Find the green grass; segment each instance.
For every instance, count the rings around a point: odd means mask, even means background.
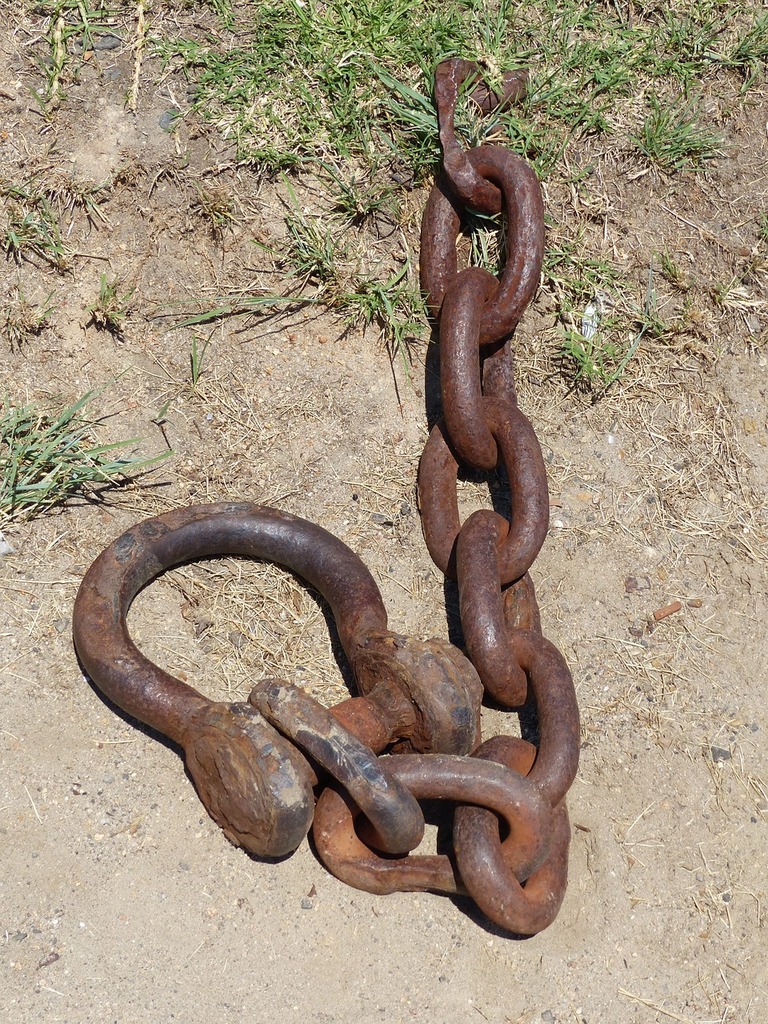
[[[642,0],[630,6],[595,0],[576,5],[554,0],[262,0],[252,3],[229,0],[158,0],[151,8],[145,59],[159,58],[165,74],[182,76],[188,84],[189,106],[178,113],[232,144],[235,160],[258,178],[284,182],[288,195],[283,230],[262,247],[271,264],[263,270],[283,277],[271,296],[222,296],[213,307],[186,317],[185,324],[196,325],[289,302],[322,302],[346,323],[376,324],[393,352],[406,352],[412,336],[425,337],[425,323],[410,246],[418,204],[408,201],[414,187],[429,182],[439,159],[437,121],[432,97],[433,71],[439,60],[456,55],[481,61],[491,85],[508,69],[529,69],[527,96],[509,110],[484,117],[465,96],[457,108],[457,133],[467,146],[496,141],[526,157],[554,194],[568,189],[587,196],[592,186],[586,154],[609,153],[640,176],[651,167],[671,176],[706,171],[725,148],[704,102],[728,82],[732,96],[764,83],[768,48],[768,15],[742,0],[675,0],[666,6]],[[603,385],[625,369],[636,338],[667,338],[670,328],[647,313],[647,298],[626,282],[628,268],[591,255],[586,238],[551,225],[543,277],[559,303],[563,350],[579,378]],[[49,107],[63,99],[84,52],[101,33],[133,22],[133,5],[82,0],[39,0],[42,102]],[[72,185],[69,192],[21,205],[5,236],[6,251],[18,260],[35,253],[62,267],[67,257],[48,211],[82,208],[93,221],[100,218],[101,186]],[[239,224],[234,196],[208,182],[197,187],[194,206],[218,239]],[[503,223],[470,224],[471,260],[497,273],[505,258]],[[579,332],[585,308],[603,292],[611,298],[611,312],[602,317],[598,334],[586,338]],[[669,255],[660,257],[660,278],[678,293],[689,287]],[[119,332],[124,309],[118,302],[113,315],[105,313],[103,326]],[[391,225],[389,252],[378,244],[381,224]],[[101,295],[91,312],[110,306]]]
[[[9,302],[4,308],[0,309],[0,331],[9,345],[10,350],[20,352],[27,342],[40,334],[49,324],[55,312],[51,292],[41,304],[31,303],[19,289],[15,300]]]
[[[556,153],[581,133],[614,133],[640,87],[694,95],[705,77],[725,68],[758,78],[768,47],[768,18],[745,5],[717,3],[712,0],[684,0],[663,13],[637,6],[631,25],[621,15],[623,8],[596,2],[567,6],[556,0],[437,2],[429,0],[415,6],[410,0],[349,0],[267,2],[238,9],[225,5],[223,29],[235,30],[224,46],[214,34],[185,38],[157,37],[155,44],[167,66],[182,69],[195,89],[194,109],[236,143],[239,157],[268,171],[321,161],[326,153],[368,158],[386,148],[405,161],[418,179],[430,170],[437,155],[436,123],[430,96],[433,67],[446,56],[460,55],[484,61],[491,77],[505,68],[530,67],[530,92],[522,107],[497,119],[508,131],[512,144],[551,171]]]
[[[98,444],[95,439],[98,423],[83,414],[94,394],[90,392],[74,403],[58,411],[44,411],[32,404],[16,406],[5,399],[0,409],[0,522],[32,518],[75,496],[97,497],[104,488],[115,486],[166,457],[170,452],[148,459],[115,456],[116,451],[138,443],[138,438],[107,444]]]
[[[6,254],[19,264],[24,259],[39,258],[62,273],[70,268],[70,255],[63,240],[58,215],[45,192],[37,183],[14,184],[3,180],[0,184],[0,197],[3,201],[4,213],[4,222],[2,226],[2,241]]]
[[[132,287],[124,291],[124,282],[117,277],[110,281],[106,273],[101,273],[100,278],[98,298],[87,309],[90,315],[90,322],[99,329],[108,331],[118,337],[122,337],[124,326],[129,313],[131,299],[135,289]]]
[[[678,102],[662,103],[656,96],[650,96],[650,110],[643,124],[641,133],[631,139],[637,149],[653,163],[669,173],[686,168],[702,168],[706,161],[714,159],[722,153],[724,141],[720,133],[703,124],[701,113],[693,106]]]
[[[198,344],[198,335],[193,331],[190,352],[190,372],[191,386],[194,391],[197,387],[202,373],[203,363],[206,353],[211,341],[211,336],[205,339],[202,344]]]
[[[388,279],[370,278],[358,278],[353,281],[350,290],[337,296],[335,307],[349,324],[361,323],[367,326],[376,325],[392,357],[399,357],[407,370],[411,344],[415,339],[424,335],[427,323],[425,303],[419,290],[415,284],[410,266],[406,264]]]

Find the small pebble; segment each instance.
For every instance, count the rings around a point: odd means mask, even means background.
[[[313,903],[311,899],[305,897],[301,901],[301,909],[305,910],[309,910],[313,908]]]
[[[651,582],[649,576],[634,577],[636,576],[629,576],[624,580],[625,592],[629,594],[635,593],[651,589]]]
[[[118,36],[110,33],[106,33],[93,38],[93,50],[110,50],[119,48],[123,44],[123,40]]]
[[[170,109],[172,110],[167,110],[159,117],[159,125],[163,131],[172,131],[175,124],[180,115],[178,110]]]
[[[732,759],[732,754],[728,749],[712,745],[710,748],[712,759],[715,763],[727,761]]]

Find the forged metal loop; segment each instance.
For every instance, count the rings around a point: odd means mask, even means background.
[[[499,283],[491,274],[479,268],[468,268],[459,274],[445,296],[440,326],[440,373],[442,400],[445,422],[454,450],[462,462],[478,470],[494,470],[498,460],[498,447],[487,422],[482,402],[481,379],[478,338],[480,327],[476,312],[499,289]]]
[[[525,161],[506,150],[497,147],[481,146],[465,154],[471,164],[482,176],[499,185],[503,195],[507,219],[508,253],[498,292],[482,309],[479,336],[481,346],[504,340],[511,334],[534,295],[540,280],[544,241],[544,216],[541,192],[535,173]],[[445,295],[457,276],[456,240],[462,225],[463,208],[443,183],[438,182],[430,194],[422,221],[420,266],[422,290],[426,293],[430,311],[438,319]]]
[[[417,799],[437,799],[476,804],[501,816],[511,830],[508,842],[515,850],[515,860],[524,865],[538,865],[544,862],[548,854],[552,812],[534,784],[520,774],[494,762],[474,758],[435,754],[431,755],[397,755],[384,758],[388,770],[404,784]],[[313,834],[319,855],[326,867],[338,878],[357,888],[380,894],[402,891],[433,891],[452,893],[463,891],[448,857],[441,855],[415,855],[394,859],[380,857],[361,840],[355,829],[356,809],[350,800],[331,787],[323,792],[316,807]]]
[[[498,558],[500,578],[503,585],[518,579],[528,571],[543,544],[548,528],[549,502],[546,472],[538,441],[529,421],[517,407],[496,398],[482,398],[486,421],[497,444],[508,477],[512,510],[511,524],[495,513],[489,513],[497,523],[501,541]],[[431,432],[420,463],[418,481],[419,501],[425,540],[433,560],[447,576],[455,577],[455,546],[461,530],[456,486],[459,464],[445,436],[445,427],[438,423]]]
[[[457,865],[462,881],[477,904],[493,922],[514,933],[524,935],[536,934],[551,924],[560,909],[567,885],[567,870],[570,829],[565,803],[561,803],[555,808],[548,854],[545,860],[535,867],[513,865],[511,857],[500,840],[499,819],[492,812],[479,807],[458,807],[455,814],[454,845]],[[476,750],[475,757],[499,762],[526,775],[536,750],[524,741],[509,737],[495,737]]]
[[[499,537],[491,511],[478,511],[470,517],[460,534],[457,550],[457,564],[461,621],[470,655],[488,692],[501,703],[509,707],[519,707],[527,700],[529,684],[536,702],[541,737],[538,757],[530,776],[554,806],[563,799],[575,776],[578,763],[580,734],[578,709],[571,674],[561,653],[538,629],[510,628],[505,619],[505,603],[494,567]],[[538,611],[523,609],[523,616],[538,628]],[[521,601],[534,599],[532,583]],[[514,600],[510,602],[512,616],[515,612]]]
[[[461,86],[469,76],[479,76],[480,68],[475,62],[459,59],[442,62],[435,70],[434,96],[438,119],[440,141],[443,154],[443,169],[451,187],[463,204],[483,213],[489,214],[498,213],[501,207],[501,195],[499,189],[478,174],[455,136],[455,110]]]
[[[451,187],[463,204],[483,213],[490,214],[499,212],[501,201],[500,190],[477,173],[455,136],[455,110],[462,84],[470,77],[480,78],[482,71],[476,62],[460,59],[443,61],[436,69],[434,92],[438,118],[440,140],[443,153],[443,169]],[[501,93],[494,92],[481,78],[468,93],[482,112],[488,114],[496,110],[504,110],[524,95],[527,87],[527,74],[520,71],[508,71],[502,76]]]
[[[249,703],[260,711],[267,721],[307,753],[343,785],[371,823],[377,836],[377,847],[388,853],[401,854],[416,848],[423,838],[424,820],[419,805],[407,789],[386,770],[386,759],[378,759],[368,747],[339,723],[331,712],[303,691],[289,683],[276,680],[262,680],[249,694]]]
[[[414,646],[386,630],[387,616],[377,587],[366,566],[343,544],[324,529],[297,517],[248,502],[187,507],[137,524],[101,553],[88,571],[76,598],[73,625],[75,645],[85,670],[99,689],[122,709],[183,746],[187,766],[204,804],[230,840],[261,856],[281,856],[295,849],[307,833],[312,815],[314,775],[301,754],[247,705],[220,706],[152,663],[136,648],[127,631],[127,612],[138,591],[167,568],[186,560],[228,554],[267,559],[291,567],[328,599],[335,616],[340,638],[354,670],[356,664],[369,685],[393,685],[416,667],[428,667],[427,688],[431,682],[440,696],[453,695],[442,710],[447,721],[439,723],[439,710],[424,699],[425,710],[413,709],[411,732],[425,740],[446,738],[461,750],[472,750],[477,738],[481,687],[477,675],[463,656],[439,641]],[[396,736],[404,734],[390,722]],[[390,711],[396,700],[390,691]]]
[[[497,514],[489,510],[478,510],[469,517],[459,534],[456,552],[456,560],[460,616],[468,652],[488,693],[505,707],[520,707],[525,703],[527,695],[527,677],[513,655],[511,639],[506,630],[499,564],[500,547],[506,532],[506,525]]]

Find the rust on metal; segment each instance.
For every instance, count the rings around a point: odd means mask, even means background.
[[[385,762],[378,759],[369,747],[341,725],[331,712],[299,688],[278,680],[264,680],[249,694],[249,703],[260,711],[267,721],[292,741],[299,749],[308,754],[345,788],[372,825],[377,836],[379,848],[391,854],[406,853],[417,847],[423,838],[424,820],[415,798],[387,770]]]
[[[441,571],[456,579],[462,628],[469,657],[443,639],[418,640],[390,631],[378,586],[362,561],[337,538],[304,519],[248,502],[188,507],[145,521],[124,533],[97,558],[83,581],[75,603],[73,633],[82,666],[107,699],[183,747],[190,774],[205,806],[230,840],[258,856],[282,856],[296,848],[311,826],[319,855],[329,870],[350,884],[375,893],[414,890],[468,894],[493,922],[514,934],[531,935],[552,923],[565,894],[570,829],[565,799],[579,764],[579,717],[572,677],[561,652],[544,636],[530,569],[547,535],[549,504],[545,466],[538,440],[516,399],[512,335],[539,284],[544,242],[543,201],[535,173],[523,159],[496,145],[464,150],[455,135],[455,112],[461,88],[484,113],[501,110],[525,91],[525,73],[509,72],[496,84],[485,82],[477,64],[457,58],[437,67],[434,86],[444,167],[427,203],[422,226],[421,281],[439,331],[442,416],[431,431],[419,468],[419,501],[427,548]],[[326,597],[359,693],[327,710],[292,683],[265,678],[253,688],[248,703],[217,704],[151,662],[134,645],[127,628],[127,612],[140,589],[180,562],[227,554],[273,561],[294,571]],[[506,219],[507,258],[499,279],[478,267],[458,269],[457,238],[472,211],[500,214]],[[505,708],[536,707],[538,745],[504,735],[481,742],[480,707],[484,692]],[[457,489],[460,473],[493,473],[501,468],[507,476],[509,508],[478,509],[461,522]],[[424,800],[447,801],[455,807],[451,854],[420,853]],[[680,608],[679,602],[656,613],[657,619]]]
[[[441,800],[479,806],[500,817],[509,829],[508,845],[515,848],[517,861],[525,871],[532,871],[545,862],[549,852],[552,811],[535,784],[517,772],[495,762],[454,755],[412,755],[383,756],[387,770],[401,781],[419,799]],[[360,889],[381,894],[397,891],[431,890],[448,893],[466,891],[448,855],[413,855],[394,859],[381,857],[361,839],[354,824],[360,811],[340,792],[328,787],[318,800],[313,827],[313,836],[321,859],[336,876]]]
[[[487,692],[503,706],[518,707],[532,699],[537,711],[539,748],[501,737],[481,745],[475,756],[500,762],[527,779],[544,798],[552,817],[537,822],[537,835],[546,837],[546,856],[537,865],[526,861],[516,841],[500,842],[499,816],[483,806],[458,806],[454,831],[455,872],[481,909],[500,926],[519,934],[532,934],[552,923],[565,892],[569,835],[565,796],[576,774],[579,752],[579,717],[572,678],[561,652],[542,635],[540,615],[529,570],[547,534],[549,502],[544,462],[533,429],[517,406],[511,335],[539,285],[544,239],[543,203],[532,168],[503,148],[483,146],[464,153],[454,134],[454,113],[460,85],[478,70],[466,61],[452,61],[438,69],[435,89],[444,159],[443,170],[429,198],[422,223],[421,278],[431,312],[438,322],[443,420],[433,427],[419,469],[419,501],[426,542],[436,564],[457,581],[461,622],[468,652]],[[458,269],[456,240],[470,210],[506,215],[507,260],[498,282],[479,268]],[[477,510],[461,524],[456,483],[461,472],[493,471],[502,463],[507,472],[511,507],[509,517],[492,510]]]
[[[498,445],[500,463],[504,466],[509,484],[512,516],[510,521],[492,512],[500,536],[499,567],[501,583],[505,585],[523,577],[537,556],[546,536],[549,519],[549,500],[545,469],[539,445],[530,422],[516,406],[497,398],[483,396],[482,406],[488,428]],[[461,529],[456,486],[460,467],[448,434],[447,423],[438,423],[431,432],[421,460],[418,483],[420,507],[425,540],[433,559],[443,572],[452,577],[456,575],[455,548]]]

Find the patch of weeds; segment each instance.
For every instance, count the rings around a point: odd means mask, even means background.
[[[348,251],[342,239],[342,232],[330,217],[311,214],[299,204],[294,188],[287,176],[283,174],[283,180],[289,194],[288,209],[284,219],[286,235],[279,248],[271,249],[259,243],[260,247],[267,249],[291,275],[302,278],[301,286],[311,281],[321,289],[330,287],[333,292],[340,280],[343,265],[348,256]]]
[[[761,243],[766,244],[768,243],[768,213],[764,213],[759,216],[757,221],[758,233],[758,238]]]
[[[676,289],[683,292],[688,291],[691,286],[691,282],[690,278],[679,266],[668,252],[664,252],[659,255],[661,273],[665,280]]]
[[[24,344],[34,337],[39,335],[48,325],[55,311],[55,307],[51,299],[53,292],[39,305],[28,301],[20,290],[16,302],[10,303],[0,311],[0,324],[2,331],[10,346],[11,351],[21,351]]]
[[[98,329],[108,331],[118,337],[122,337],[123,327],[129,312],[131,298],[136,288],[123,291],[124,282],[119,278],[109,281],[106,273],[102,273],[100,277],[99,294],[98,299],[91,305],[87,307],[90,317],[89,323],[93,324]]]
[[[95,393],[89,392],[73,404],[58,412],[46,412],[31,404],[15,406],[5,399],[0,410],[0,521],[32,518],[76,495],[97,498],[101,491],[127,481],[130,475],[145,469],[166,457],[168,453],[146,459],[114,456],[117,450],[138,443],[138,438],[107,444],[97,444],[93,436],[99,421],[87,418],[83,412]]]
[[[74,56],[80,56],[92,50],[101,36],[110,35],[109,30],[117,23],[118,9],[102,4],[93,5],[87,0],[37,0],[32,7],[33,11],[46,19],[40,39],[46,47],[46,52],[38,62],[45,79],[45,86],[42,92],[33,92],[44,112],[55,109],[64,97],[67,83],[66,68]]]
[[[722,30],[722,18],[716,18],[714,11],[693,10],[681,13],[677,8],[664,11],[663,29],[660,35],[661,46],[652,65],[656,77],[674,76],[683,86],[698,78],[717,61],[717,46]]]
[[[669,172],[678,171],[684,168],[699,168],[707,161],[715,158],[722,153],[723,139],[721,135],[701,123],[699,110],[694,106],[677,103],[664,104],[657,96],[650,96],[651,109],[642,126],[642,134],[629,139],[650,162]]]
[[[727,282],[715,285],[711,290],[711,294],[714,301],[725,313],[734,314],[744,314],[757,311],[765,308],[767,304],[764,300],[756,298],[745,285],[742,275],[736,275]]]
[[[745,89],[765,71],[765,65],[768,58],[768,12],[761,15],[757,15],[751,25],[735,43],[730,51],[722,62],[726,66],[736,69],[743,75]]]
[[[544,279],[550,283],[554,289],[572,308],[590,300],[599,292],[608,291],[621,280],[622,268],[608,261],[588,255],[589,249],[583,238],[583,232],[578,232],[575,237],[570,239],[563,236],[553,238],[544,253],[542,272]]]
[[[235,226],[237,222],[237,213],[235,201],[230,191],[220,185],[210,185],[206,186],[196,185],[197,198],[193,206],[209,224],[213,237],[220,240],[227,229]]]
[[[621,282],[617,281],[612,293],[598,288],[578,313],[567,293],[561,293],[563,327],[560,356],[561,369],[577,386],[591,390],[596,401],[613,383],[621,379],[644,340],[667,344],[680,332],[680,321],[669,322],[660,314],[658,294],[654,284],[654,271],[652,265],[648,271],[648,279],[645,297],[641,307],[637,306],[628,295]]]
[[[56,205],[64,212],[72,214],[75,209],[82,209],[92,224],[98,221],[108,224],[108,220],[101,207],[100,198],[105,197],[112,189],[112,181],[98,183],[77,179],[71,175],[57,174],[48,181],[40,180],[38,187],[52,204]]]
[[[395,206],[395,192],[394,188],[378,179],[375,164],[368,170],[358,174],[347,175],[341,170],[324,162],[323,167],[330,181],[329,191],[334,212],[342,218],[347,225],[358,227],[377,214],[383,214],[389,217],[394,216]]]
[[[70,266],[69,255],[63,242],[57,214],[43,191],[29,185],[15,185],[5,182],[0,184],[0,195],[5,201],[5,223],[3,229],[3,243],[6,253],[18,263],[32,255],[39,257],[59,271],[64,273]]]
[[[288,213],[285,218],[287,241],[283,253],[283,261],[291,267],[291,272],[309,281],[313,281],[322,287],[337,283],[339,275],[339,262],[343,259],[342,244],[339,234],[326,222],[326,218],[309,215],[298,209]]]
[[[654,269],[652,264],[649,268],[646,294],[642,309],[637,312],[633,326],[637,331],[636,339],[630,346],[630,359],[644,337],[657,342],[667,342],[673,338],[678,331],[679,322],[665,319],[662,315],[659,305],[659,297],[654,282]]]
[[[596,317],[595,310],[599,305],[599,297],[584,310],[580,331],[571,325],[563,328],[560,358],[561,366],[567,378],[571,378],[578,387],[594,392],[595,399],[599,398],[611,385],[621,379],[645,337],[660,340],[669,336],[669,328],[656,314],[656,310],[645,308],[633,315],[626,309],[616,305]]]
[[[622,361],[625,354],[611,337],[612,321],[608,319],[603,321],[599,330],[585,334],[573,328],[566,328],[563,333],[561,358],[568,365],[563,368],[577,385],[591,389],[596,387],[604,389],[619,378],[626,363]]]
[[[384,283],[372,278],[357,279],[350,290],[338,295],[333,306],[350,323],[362,323],[368,326],[376,324],[392,358],[400,358],[407,372],[410,360],[410,343],[424,332],[427,320],[425,304],[420,291],[410,280],[410,268],[407,264]]]

